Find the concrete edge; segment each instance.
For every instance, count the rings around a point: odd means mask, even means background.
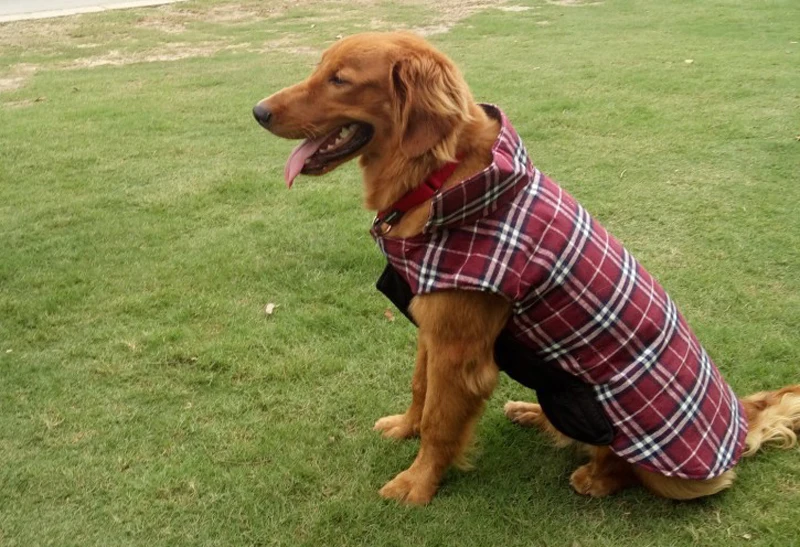
[[[57,10],[41,11],[25,13],[4,15],[0,15],[0,23],[2,23],[25,20],[30,20],[61,17],[65,16],[101,12],[120,9],[127,9],[163,5],[181,2],[186,0],[134,0],[130,1],[117,3],[105,6],[99,5]]]

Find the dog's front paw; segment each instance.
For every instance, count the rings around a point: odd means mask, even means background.
[[[407,414],[399,414],[384,417],[378,420],[374,425],[373,430],[381,432],[383,437],[387,438],[404,439],[411,438],[419,435],[419,424],[415,424],[412,420],[408,418]]]
[[[409,469],[400,473],[393,479],[381,488],[380,495],[387,499],[394,499],[400,502],[415,505],[424,505],[430,502],[437,490],[438,484],[427,479],[419,473]]]
[[[507,418],[511,421],[525,427],[539,427],[545,418],[540,405],[538,404],[519,401],[508,401],[504,407],[504,411]]]

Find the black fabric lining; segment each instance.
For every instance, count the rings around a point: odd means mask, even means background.
[[[554,365],[544,361],[530,348],[517,341],[509,331],[505,330],[496,339],[494,350],[495,360],[499,368],[517,382],[536,391],[538,401],[547,417],[556,429],[571,438],[584,443],[605,446],[612,442],[614,435],[613,428],[596,398],[593,387]],[[377,282],[376,286],[412,323],[416,324],[409,311],[409,307],[414,296],[408,284],[391,264],[387,264]]]

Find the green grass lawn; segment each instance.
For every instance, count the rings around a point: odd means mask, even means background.
[[[381,500],[376,491],[411,462],[418,444],[387,442],[370,430],[377,417],[403,410],[408,401],[416,333],[406,321],[385,318],[388,303],[372,288],[384,262],[367,233],[371,215],[361,208],[359,173],[351,164],[322,179],[300,179],[291,192],[282,183],[283,163],[293,143],[272,138],[251,120],[254,102],[307,74],[320,52],[340,35],[369,29],[420,28],[461,66],[478,99],[501,104],[525,139],[535,163],[567,188],[664,283],[731,384],[740,394],[800,382],[800,3],[794,0],[563,1],[511,0],[503,10],[468,1],[198,2],[0,26],[0,545],[610,545],[800,545],[800,450],[772,451],[742,463],[735,488],[712,499],[690,503],[664,502],[635,489],[601,501],[572,494],[566,481],[580,459],[507,422],[500,409],[508,398],[530,398],[532,393],[504,378],[481,421],[475,471],[450,471],[436,499],[426,508],[408,508]]]

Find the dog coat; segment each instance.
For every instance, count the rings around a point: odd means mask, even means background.
[[[495,106],[482,105],[502,126],[492,150],[493,162],[486,169],[432,198],[429,216],[421,234],[408,238],[391,238],[375,226],[371,232],[391,266],[415,295],[453,289],[484,291],[504,297],[512,303],[512,314],[503,334],[537,354],[530,366],[548,366],[566,373],[592,388],[593,396],[612,428],[610,449],[625,460],[658,474],[696,480],[714,478],[735,465],[743,449],[748,426],[741,404],[662,287],[576,200],[532,165],[523,144],[504,114]]]

